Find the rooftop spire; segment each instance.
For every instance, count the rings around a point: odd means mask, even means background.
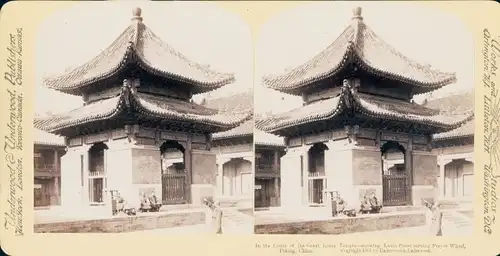
[[[362,8],[358,6],[358,7],[353,8],[353,15],[352,19],[355,20],[355,19],[360,20],[364,19],[363,18],[361,15],[362,13]]]
[[[131,19],[132,21],[136,21],[141,22],[143,20],[141,16],[142,10],[139,8],[137,7],[132,10],[133,16]]]

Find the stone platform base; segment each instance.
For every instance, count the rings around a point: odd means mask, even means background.
[[[424,205],[416,206],[408,205],[410,206],[397,206],[383,207],[381,210],[382,213],[387,213],[400,212],[419,211],[424,211],[427,209]]]
[[[205,223],[205,210],[195,210],[191,210],[172,212],[146,213],[135,216],[114,217],[103,219],[82,220],[53,222],[49,223],[39,223],[34,225],[34,233],[117,233],[138,231],[162,228],[170,228],[184,226],[203,224]]]
[[[255,234],[327,234],[334,235],[361,232],[384,230],[422,226],[426,224],[426,216],[424,212],[409,212],[407,213],[401,212],[395,213],[374,214],[364,215],[359,215],[353,218],[345,217],[334,218],[325,220],[302,221],[282,223],[260,224],[257,223],[254,228]]]

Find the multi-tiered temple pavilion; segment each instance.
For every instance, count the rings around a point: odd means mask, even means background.
[[[309,61],[282,74],[265,77],[263,81],[267,87],[284,93],[302,96],[304,103],[300,108],[255,122],[258,129],[286,137],[287,153],[281,160],[281,190],[282,206],[294,209],[299,207],[328,205],[330,191],[338,192],[353,207],[359,206],[362,196],[372,192],[382,199],[385,206],[421,204],[421,199],[435,199],[439,172],[437,168],[437,156],[431,151],[433,134],[455,129],[473,118],[473,112],[448,115],[437,109],[431,109],[413,102],[413,97],[418,94],[428,93],[456,81],[455,74],[438,71],[427,65],[422,65],[406,57],[381,39],[364,23],[360,7],[354,9],[351,23],[335,41]]]
[[[164,204],[200,204],[204,197],[213,197],[216,177],[216,156],[211,151],[211,134],[232,129],[244,122],[251,116],[248,112],[234,112],[230,115],[193,103],[192,96],[219,88],[233,82],[235,75],[216,72],[207,67],[191,61],[159,38],[143,23],[140,8],[133,10],[132,23],[110,46],[87,63],[72,70],[45,80],[46,87],[68,94],[82,96],[84,103],[82,107],[65,113],[35,120],[35,126],[67,138],[67,152],[62,159],[62,207],[75,211],[85,209],[101,210],[107,214],[111,214],[109,199],[113,193],[119,193],[128,201],[137,202],[141,193],[154,191]],[[173,166],[166,166],[162,156],[175,151],[181,152],[184,162]]]

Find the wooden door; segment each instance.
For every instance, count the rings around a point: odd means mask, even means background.
[[[407,175],[403,175],[399,174],[399,175],[390,174],[388,175],[383,175],[383,206],[399,206],[407,204],[407,195],[410,193]]]
[[[185,169],[175,170],[169,169],[166,173],[162,174],[162,201],[164,205],[175,204],[181,204],[188,203],[188,197],[187,199],[188,191],[188,187],[186,186],[187,182],[187,174]]]
[[[49,206],[50,204],[50,189],[49,182],[47,182],[51,180],[37,180],[34,185],[34,206],[37,207]]]

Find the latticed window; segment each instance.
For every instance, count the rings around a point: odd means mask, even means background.
[[[257,158],[256,163],[257,169],[262,170],[269,169],[273,169],[274,161],[274,152],[272,151],[262,151],[260,156],[261,157]]]

